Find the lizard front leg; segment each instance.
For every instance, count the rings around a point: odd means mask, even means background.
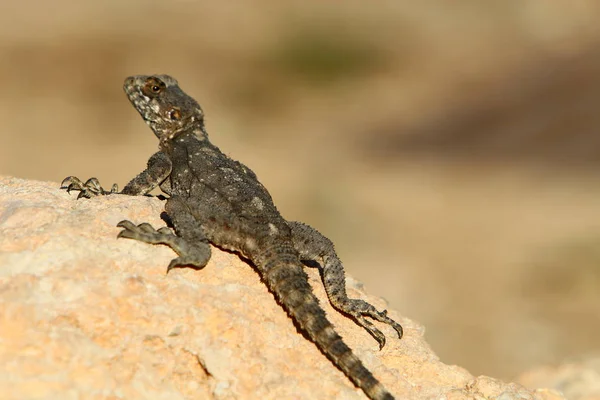
[[[149,223],[144,223],[137,225],[127,220],[119,222],[118,227],[124,228],[117,237],[128,238],[151,244],[163,244],[172,248],[179,256],[172,260],[167,269],[167,274],[171,269],[180,267],[191,266],[199,269],[204,267],[210,258],[211,254],[211,249],[207,238],[193,215],[183,200],[176,196],[168,199],[165,208],[167,214],[173,224],[176,234],[173,234],[169,228],[165,227],[155,230]]]
[[[96,178],[91,178],[84,182],[75,176],[70,176],[64,179],[61,184],[61,189],[66,189],[68,193],[72,190],[76,190],[80,191],[78,199],[83,197],[88,198],[116,193],[130,195],[134,196],[147,194],[157,186],[161,184],[170,174],[172,167],[171,162],[167,155],[162,152],[156,152],[149,160],[146,169],[128,183],[120,193],[117,185],[113,184],[111,190],[108,191],[104,189]]]
[[[66,189],[69,194],[72,190],[76,190],[80,191],[77,200],[83,197],[90,198],[101,195],[106,195],[116,193],[118,193],[118,188],[117,184],[113,184],[110,191],[105,190],[100,184],[97,178],[93,177],[84,182],[78,178],[74,176],[67,176],[61,183],[60,189]]]
[[[292,231],[294,245],[303,260],[308,260],[318,263],[321,271],[321,277],[330,302],[334,308],[352,317],[356,323],[368,331],[379,344],[380,349],[384,347],[386,339],[384,334],[373,325],[365,316],[369,317],[392,326],[400,338],[404,335],[402,326],[387,316],[386,310],[380,312],[372,305],[361,299],[350,299],[347,295],[345,285],[345,276],[342,264],[336,253],[332,242],[314,228],[302,223],[287,221]]]

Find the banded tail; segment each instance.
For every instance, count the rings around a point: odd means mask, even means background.
[[[273,292],[289,314],[308,335],[321,351],[358,387],[372,400],[394,400],[394,398],[363,364],[360,360],[344,342],[327,319],[324,310],[320,307],[318,299],[313,293],[306,274],[293,248],[288,252],[285,245],[260,257],[265,263],[258,263],[258,267],[269,288]]]

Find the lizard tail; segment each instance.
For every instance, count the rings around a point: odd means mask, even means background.
[[[268,286],[292,318],[326,356],[358,387],[362,389],[370,400],[394,400],[394,398],[363,364],[360,360],[344,342],[327,319],[324,311],[321,307],[308,282],[308,277],[296,257],[281,257],[281,252],[276,259],[272,258],[263,265],[264,269],[259,267]]]

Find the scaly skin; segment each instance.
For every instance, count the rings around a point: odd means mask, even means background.
[[[155,244],[169,245],[179,255],[169,264],[168,269],[190,266],[200,269],[205,266],[211,255],[210,243],[221,248],[237,252],[253,262],[270,290],[277,298],[291,317],[327,357],[373,400],[389,400],[394,398],[352,352],[336,332],[326,316],[311,288],[302,263],[317,263],[322,271],[323,283],[330,301],[334,307],[352,318],[375,338],[381,349],[385,344],[385,336],[366,317],[391,325],[401,338],[403,331],[400,325],[363,300],[349,299],[346,293],[344,270],[331,241],[310,226],[297,222],[286,221],[278,212],[269,193],[249,168],[225,155],[209,141],[204,124],[204,114],[197,102],[180,89],[175,79],[166,75],[128,77],[125,81],[124,89],[130,101],[159,139],[159,151],[149,159],[148,167],[119,192],[115,184],[110,191],[105,191],[94,177],[85,183],[74,177],[64,179],[62,186],[68,190],[80,190],[79,197],[90,197],[115,193],[131,195],[145,195],[157,186],[169,196],[165,208],[176,234],[167,228],[155,229],[147,223],[136,225],[129,221],[122,221],[117,225],[123,229],[118,236]]]

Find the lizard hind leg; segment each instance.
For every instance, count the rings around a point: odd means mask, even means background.
[[[385,335],[378,329],[365,317],[369,317],[375,320],[392,326],[400,339],[404,333],[401,325],[387,316],[387,310],[379,311],[372,305],[362,299],[352,299],[348,297],[345,286],[345,276],[342,264],[336,253],[332,242],[312,227],[298,222],[287,222],[292,230],[294,244],[303,259],[318,263],[320,268],[322,281],[330,302],[334,308],[350,316],[358,325],[362,327],[378,342],[380,349],[384,348],[386,341]]]

